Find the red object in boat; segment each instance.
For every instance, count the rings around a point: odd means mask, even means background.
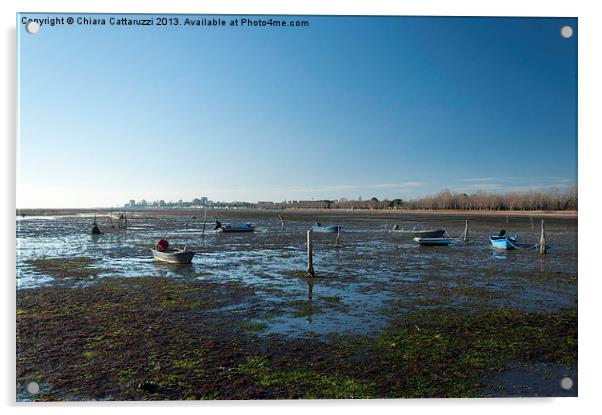
[[[157,247],[159,251],[162,251],[168,249],[169,245],[168,241],[165,239],[160,239],[157,243]]]

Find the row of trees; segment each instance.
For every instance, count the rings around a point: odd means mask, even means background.
[[[434,195],[408,200],[398,199],[388,200],[390,199],[379,200],[374,197],[367,200],[350,200],[343,198],[339,200],[291,201],[281,204],[271,204],[275,208],[316,208],[339,209],[407,209],[440,210],[519,210],[527,211],[534,210],[577,210],[578,205],[577,198],[577,186],[562,191],[555,188],[543,191],[510,192],[505,194],[480,191],[473,194],[459,193],[453,193],[448,190],[444,190]]]
[[[577,188],[573,187],[563,191],[554,188],[543,191],[511,192],[502,194],[480,191],[470,195],[463,193],[453,193],[448,190],[442,191],[434,195],[402,202],[403,207],[409,209],[437,209],[484,210],[578,210]]]

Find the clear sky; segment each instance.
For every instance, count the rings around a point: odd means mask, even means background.
[[[19,141],[17,207],[90,207],[123,204],[130,199],[175,200],[206,196],[213,200],[234,201],[362,198],[411,198],[447,189],[471,193],[479,189],[500,192],[576,185],[577,176],[577,19],[565,18],[309,17],[288,17],[284,20],[308,20],[310,27],[294,28],[256,27],[115,26],[43,25],[36,35],[29,34],[18,20]],[[561,37],[560,29],[569,24],[575,34],[570,38]],[[24,14],[32,19],[57,16]]]

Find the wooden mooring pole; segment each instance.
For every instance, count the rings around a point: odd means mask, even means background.
[[[469,228],[469,223],[467,219],[465,222],[465,228],[463,238],[464,242],[468,242],[469,238],[469,232],[468,234]]]
[[[340,240],[340,226],[338,226],[337,231],[337,233],[335,241],[335,248],[339,248],[341,247]]]
[[[307,234],[307,271],[306,273],[307,277],[314,277],[315,273],[314,274],[313,261],[312,239],[312,231],[308,229]]]
[[[282,215],[279,215],[279,218],[281,222],[281,231],[284,231],[285,229],[284,220]]]
[[[546,254],[547,252],[545,233],[544,221],[542,218],[541,225],[541,233],[539,243],[539,250],[540,254]]]

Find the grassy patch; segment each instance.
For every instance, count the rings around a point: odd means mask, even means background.
[[[312,399],[313,398],[341,398],[345,399],[356,398],[372,398],[377,396],[374,382],[361,381],[338,373],[321,373],[303,369],[296,369],[288,371],[280,371],[272,369],[266,357],[250,357],[234,370],[238,373],[248,375],[256,379],[259,385],[266,388],[272,388],[283,391],[291,397]]]
[[[94,261],[88,257],[71,257],[69,258],[40,258],[29,261],[29,264],[32,265],[35,271],[41,273],[48,275],[55,278],[70,278],[79,279],[93,277],[97,276],[101,271],[100,269],[96,269],[91,267]]]
[[[237,323],[237,326],[249,332],[253,332],[253,333],[261,331],[268,327],[266,323],[250,321],[241,321]]]
[[[576,309],[560,313],[532,313],[511,309],[488,310],[471,313],[448,309],[437,309],[408,314],[398,321],[398,327],[387,330],[377,340],[376,352],[380,356],[379,361],[390,367],[390,371],[382,377],[391,393],[387,396],[423,397],[467,397],[479,395],[479,382],[482,377],[504,369],[509,362],[553,362],[566,365],[575,364],[577,355],[577,320]],[[400,378],[397,373],[405,373]]]
[[[298,300],[290,303],[289,306],[293,309],[293,313],[295,317],[308,317],[312,315],[319,314],[322,310],[318,306],[311,302],[304,300]]]

